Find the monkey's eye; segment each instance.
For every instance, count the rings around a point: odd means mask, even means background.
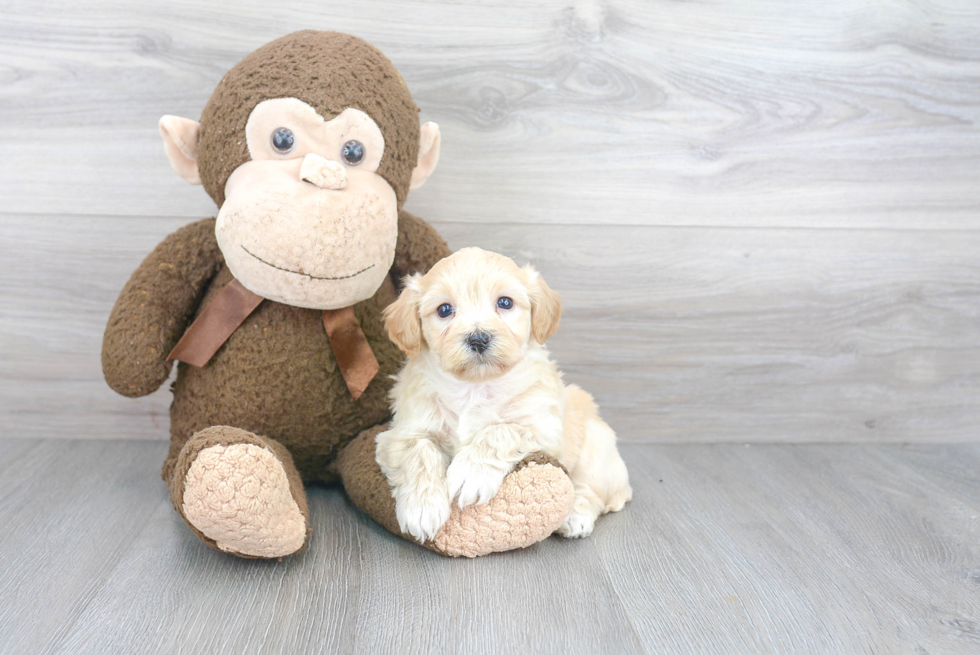
[[[439,318],[446,318],[450,316],[454,313],[454,309],[452,305],[447,303],[444,303],[438,307],[437,311]]]
[[[294,133],[289,129],[281,126],[272,133],[271,141],[274,149],[281,154],[287,154],[294,149],[296,139]]]
[[[497,307],[501,309],[508,310],[513,308],[514,304],[512,299],[508,297],[500,297],[497,301]]]
[[[344,162],[350,166],[356,166],[363,160],[365,153],[365,149],[362,143],[356,140],[350,140],[343,145],[341,151],[341,156]]]

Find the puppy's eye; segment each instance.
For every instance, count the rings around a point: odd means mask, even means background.
[[[439,306],[437,310],[438,316],[441,318],[446,318],[450,316],[454,313],[454,307],[450,304],[446,303]]]
[[[508,297],[500,297],[497,301],[497,307],[501,309],[508,310],[513,308],[514,304],[512,299]]]
[[[281,127],[272,132],[271,140],[273,148],[280,154],[287,154],[294,149],[296,139],[294,134],[289,128]]]

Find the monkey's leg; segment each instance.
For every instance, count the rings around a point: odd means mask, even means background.
[[[462,510],[454,503],[450,518],[433,540],[421,545],[445,555],[472,557],[526,547],[546,538],[559,528],[573,507],[574,491],[570,478],[558,462],[542,453],[523,459],[506,478],[495,496],[486,504],[469,506]],[[388,427],[382,425],[364,431],[341,452],[338,461],[338,469],[346,491],[355,505],[391,532],[412,541],[412,537],[400,531],[395,511],[395,503],[387,480],[375,460],[375,436]]]
[[[217,426],[205,429],[193,435],[181,449],[168,482],[174,507],[199,538],[213,548],[248,558],[277,558],[295,553],[305,544],[309,530],[309,514],[302,480],[287,449],[276,441],[233,427]]]

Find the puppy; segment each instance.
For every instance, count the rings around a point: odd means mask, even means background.
[[[408,277],[400,297],[383,312],[390,339],[409,356],[391,393],[395,417],[389,430],[378,435],[376,458],[392,487],[400,528],[422,542],[433,538],[449,517],[453,498],[462,507],[491,500],[511,468],[528,454],[542,452],[557,458],[568,471],[574,486],[574,508],[558,531],[567,538],[591,535],[597,516],[620,510],[632,497],[627,470],[617,450],[615,433],[600,417],[591,395],[574,385],[565,386],[544,344],[558,327],[562,307],[558,297],[531,266],[520,268],[508,257],[476,248],[465,248],[437,263],[428,274]]]

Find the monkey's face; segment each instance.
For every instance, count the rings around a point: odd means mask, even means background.
[[[397,201],[394,189],[376,173],[386,146],[381,130],[366,113],[350,107],[328,122],[309,105],[295,98],[280,98],[260,102],[250,114],[245,131],[250,160],[234,170],[225,186],[225,200],[218,213],[216,231],[218,243],[232,273],[246,288],[266,298],[294,306],[318,309],[334,309],[348,306],[372,296],[390,270],[397,239]]]
[[[439,127],[434,123],[418,124],[418,109],[398,71],[379,50],[352,35],[305,30],[275,40],[244,58],[219,83],[202,114],[201,122],[169,115],[160,119],[160,131],[171,166],[189,183],[202,184],[220,208],[216,228],[217,240],[230,270],[247,289],[271,300],[312,309],[337,309],[371,298],[389,273],[396,251],[398,210],[409,192],[422,186],[437,165],[440,148]]]

